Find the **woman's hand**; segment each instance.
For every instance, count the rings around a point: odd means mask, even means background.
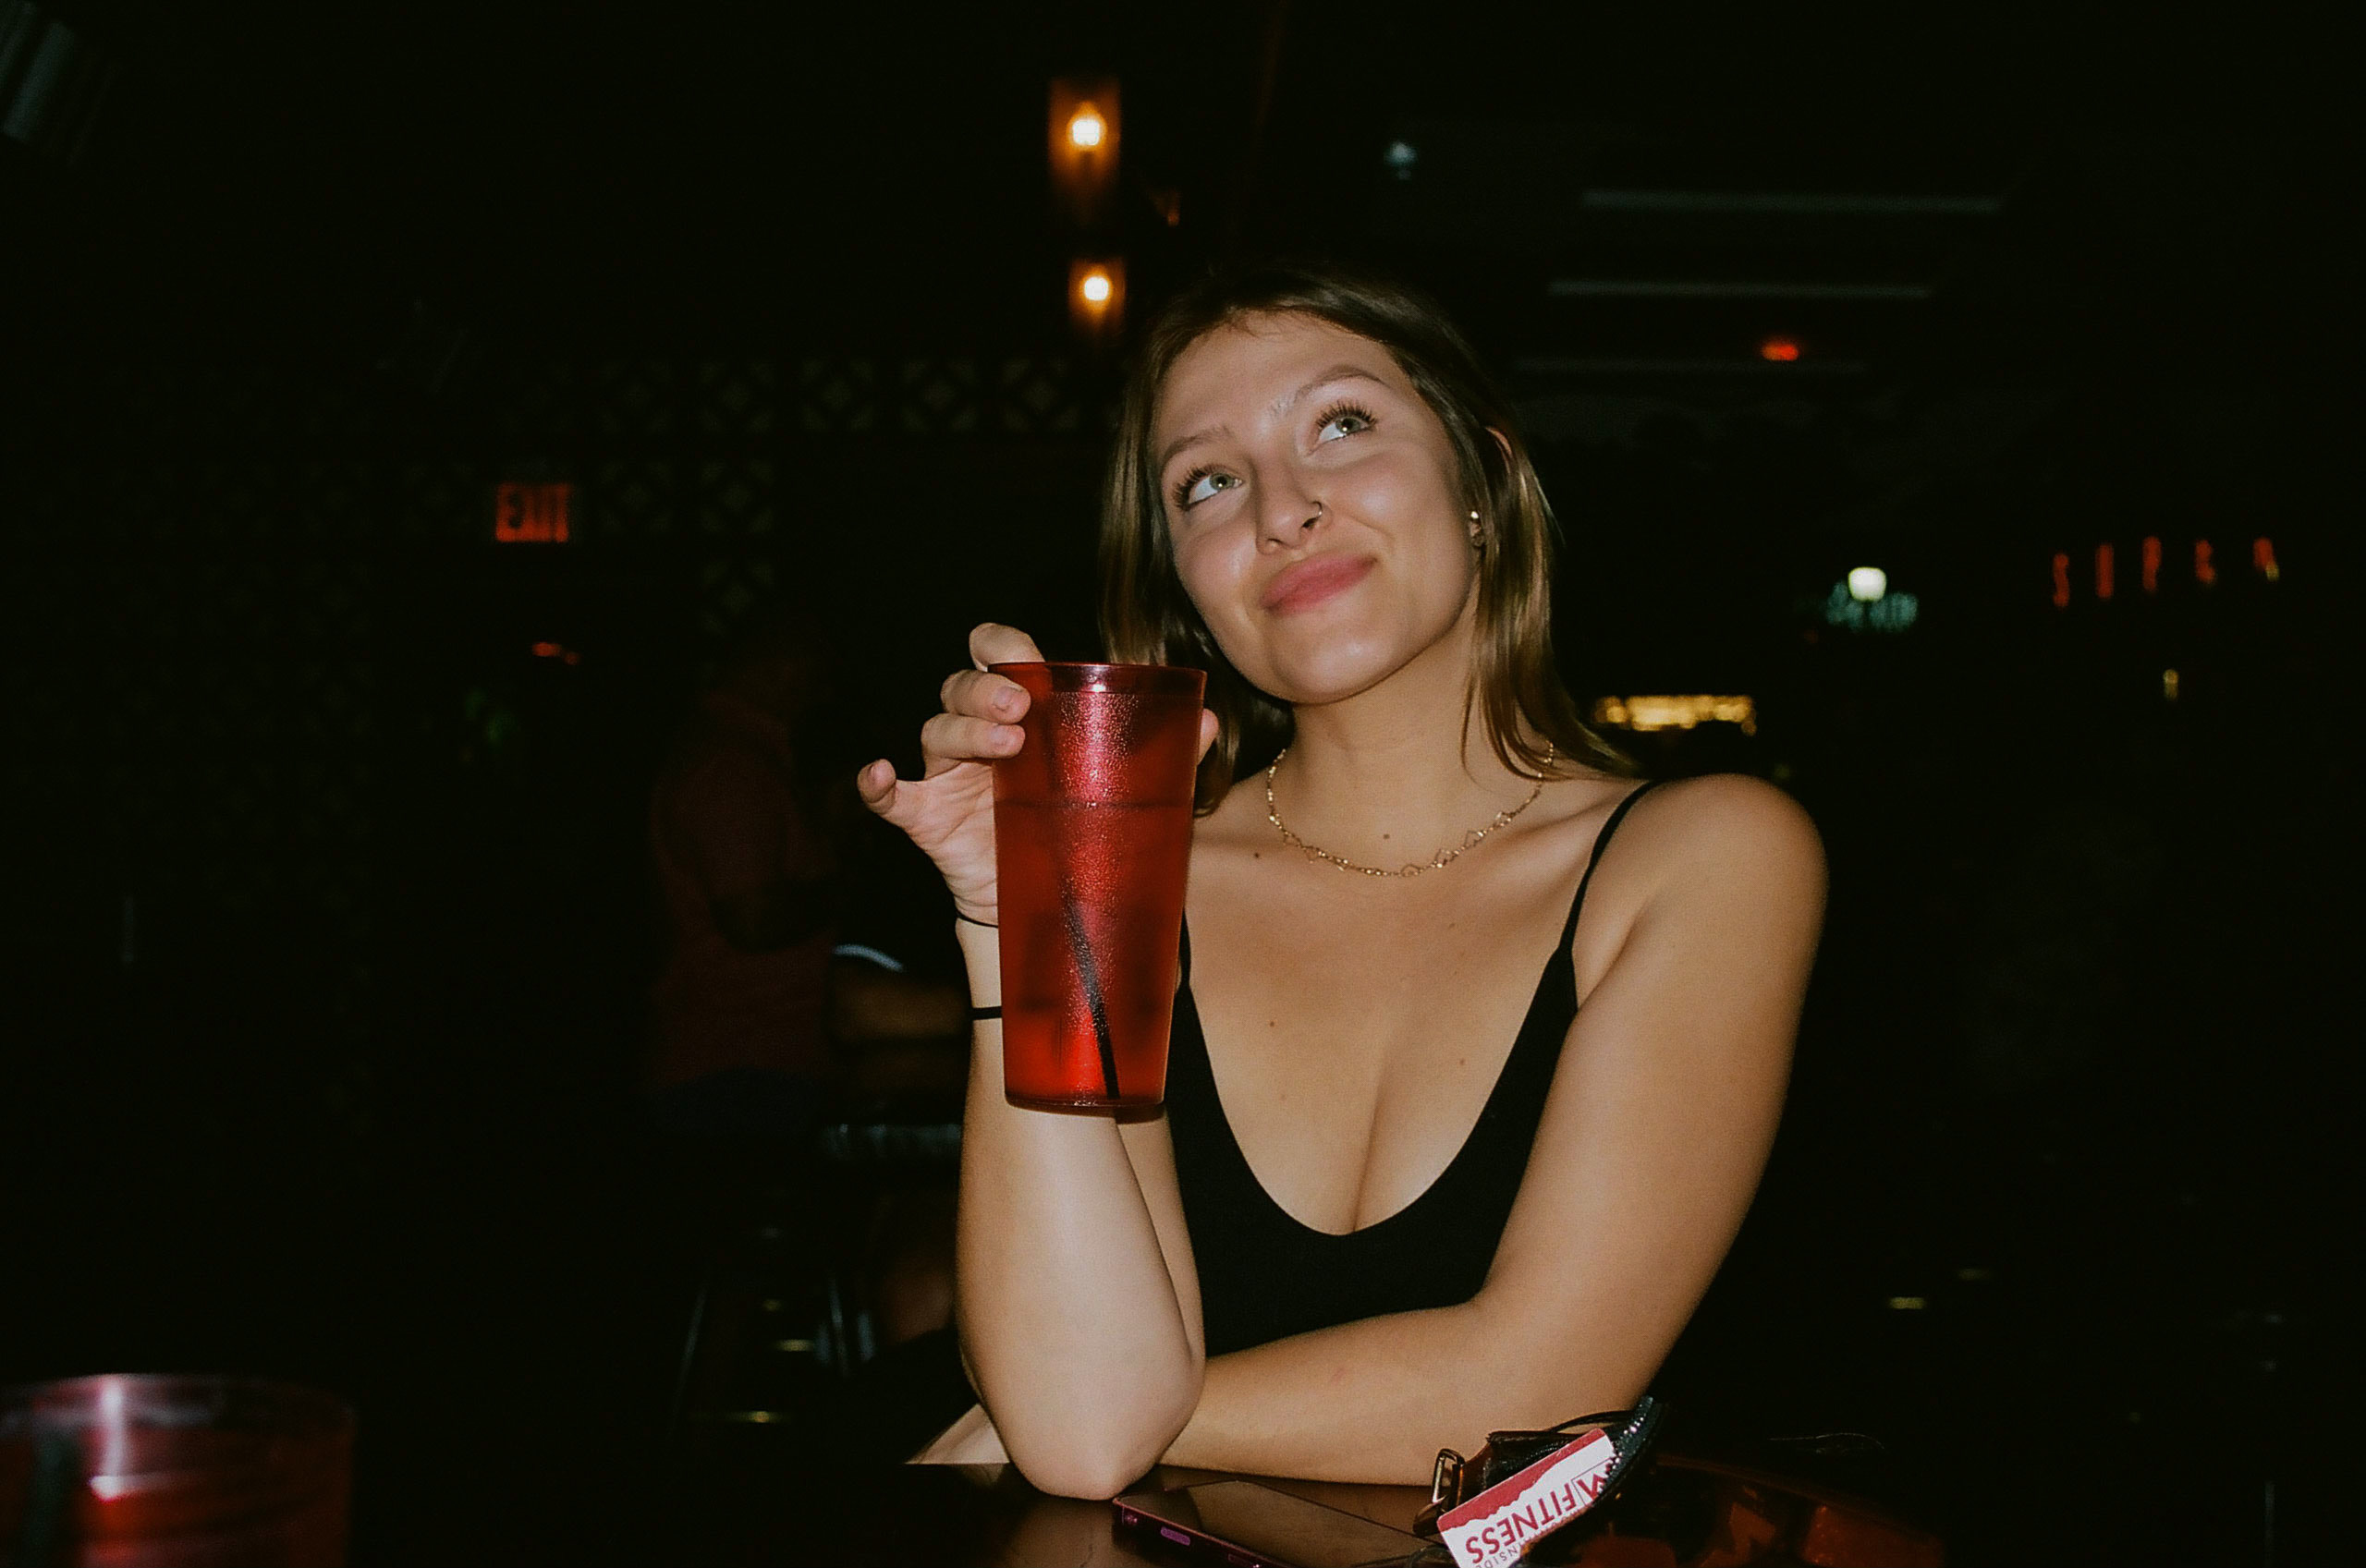
[[[940,691],[945,711],[928,720],[922,728],[923,777],[918,781],[899,780],[888,760],[874,761],[857,774],[857,788],[869,808],[905,832],[943,874],[960,916],[992,926],[998,921],[993,808],[993,762],[1018,752],[1024,737],[1018,722],[1029,707],[1028,694],[1018,684],[986,671],[990,663],[1038,661],[1042,657],[1031,637],[1014,628],[989,623],[975,627],[968,642],[973,667],[948,676]]]
[[[992,763],[1018,752],[1025,737],[1018,723],[1030,705],[1027,692],[1016,683],[988,672],[989,664],[1039,661],[1043,657],[1030,636],[1012,627],[988,623],[973,629],[969,644],[973,668],[949,675],[940,691],[945,711],[926,722],[922,729],[923,777],[918,781],[900,781],[887,760],[876,760],[857,773],[857,788],[869,808],[905,832],[938,868],[962,917],[988,925],[998,924]],[[1201,754],[1204,756],[1217,731],[1213,714],[1201,712]]]

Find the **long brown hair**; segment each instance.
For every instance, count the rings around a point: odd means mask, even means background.
[[[1103,629],[1112,660],[1197,666],[1209,672],[1207,704],[1220,718],[1220,734],[1200,771],[1197,797],[1202,814],[1213,809],[1238,777],[1272,760],[1294,733],[1291,708],[1247,682],[1225,657],[1188,595],[1176,568],[1156,468],[1153,420],[1165,377],[1186,350],[1210,332],[1251,317],[1299,314],[1321,320],[1385,347],[1443,423],[1456,455],[1462,504],[1482,517],[1475,668],[1464,716],[1478,709],[1494,752],[1514,773],[1543,779],[1572,764],[1628,776],[1634,765],[1585,724],[1556,671],[1551,642],[1550,588],[1555,524],[1506,399],[1483,371],[1473,350],[1435,304],[1405,285],[1321,263],[1282,262],[1206,279],[1170,302],[1147,332],[1130,371],[1104,497],[1100,549]]]

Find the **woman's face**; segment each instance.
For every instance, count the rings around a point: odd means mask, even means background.
[[[1474,602],[1477,560],[1467,509],[1459,503],[1455,456],[1444,425],[1383,346],[1311,316],[1262,316],[1213,332],[1189,347],[1165,378],[1153,427],[1153,452],[1180,579],[1227,659],[1255,687],[1293,704],[1335,702],[1372,687],[1447,638]]]

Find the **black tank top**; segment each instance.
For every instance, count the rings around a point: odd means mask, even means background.
[[[1374,1223],[1338,1236],[1311,1229],[1289,1215],[1268,1195],[1241,1153],[1220,1102],[1189,982],[1189,941],[1186,926],[1171,1040],[1166,1110],[1182,1205],[1199,1272],[1207,1354],[1219,1355],[1367,1317],[1460,1304],[1474,1296],[1484,1282],[1523,1176],[1558,1060],[1577,1009],[1571,945],[1587,886],[1617,825],[1652,784],[1644,784],[1623,798],[1598,833],[1565,924],[1497,1081],[1462,1147],[1437,1179],[1408,1206]]]

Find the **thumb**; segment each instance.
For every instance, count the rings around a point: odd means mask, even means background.
[[[856,789],[867,807],[881,817],[899,826],[905,825],[904,818],[909,815],[909,791],[896,775],[892,762],[883,759],[870,763],[857,772],[855,779]]]

